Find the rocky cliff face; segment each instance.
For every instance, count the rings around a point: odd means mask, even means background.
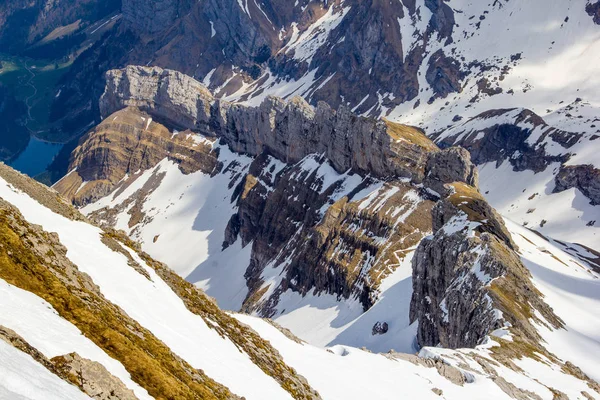
[[[462,89],[461,61],[440,52],[429,60],[426,48],[439,42],[450,43],[454,25],[454,11],[444,1],[427,1],[422,4],[409,0],[397,5],[384,1],[334,1],[306,0],[293,3],[272,0],[253,2],[201,0],[155,1],[123,0],[123,17],[112,31],[90,51],[82,54],[63,82],[70,89],[54,100],[57,118],[76,135],[78,129],[97,118],[97,93],[87,89],[102,85],[103,74],[106,70],[132,64],[154,65],[179,71],[203,81],[219,98],[232,95],[237,99],[250,101],[283,82],[303,82],[301,93],[312,106],[323,100],[335,108],[344,105],[366,114],[375,115],[415,99],[423,88],[417,76],[422,63],[429,63],[428,81],[434,90],[434,97],[443,97]]]
[[[241,309],[272,317],[284,292],[321,293],[360,301],[365,311],[377,301],[379,283],[398,266],[414,246],[418,246],[413,261],[414,293],[410,317],[419,321],[419,345],[475,346],[494,330],[507,324],[520,325],[520,320],[489,284],[501,278],[513,298],[524,298],[549,319],[553,315],[535,293],[502,220],[477,191],[478,175],[466,149],[451,148],[441,151],[419,131],[411,127],[356,116],[343,107],[335,111],[321,102],[315,109],[297,97],[287,102],[270,96],[259,107],[248,107],[216,100],[204,86],[181,73],[155,68],[132,67],[107,73],[107,87],[100,103],[105,121],[88,135],[72,155],[71,174],[55,187],[83,204],[95,198],[75,195],[63,188],[77,186],[82,193],[112,176],[103,193],[115,192],[114,199],[136,180],[136,169],[150,169],[165,157],[177,163],[183,173],[197,171],[216,176],[228,176],[234,210],[226,225],[222,248],[226,249],[241,241],[242,246],[251,245],[250,259],[244,275],[249,289]],[[144,199],[160,186],[162,174],[158,168],[133,196],[112,208],[96,209],[92,218],[111,224],[126,211],[129,215],[128,227],[135,237],[153,218],[145,214]],[[194,150],[177,143],[181,128],[207,146]],[[247,165],[220,159],[224,148],[250,157]],[[191,157],[198,162],[195,169],[183,168]],[[71,176],[87,177],[68,185]],[[277,280],[271,275],[279,270]]]
[[[529,321],[535,309],[555,327],[560,327],[560,322],[549,307],[541,300],[540,295],[530,280],[530,275],[515,252],[515,246],[501,218],[485,201],[476,189],[462,184],[454,184],[449,187],[451,194],[445,199],[437,203],[432,211],[433,229],[434,234],[421,242],[413,259],[413,295],[411,303],[411,320],[419,320],[417,339],[421,346],[440,346],[449,348],[472,347],[482,343],[493,330],[509,327],[522,340],[532,343],[538,343],[537,333]]]
[[[230,219],[224,238],[225,248],[240,238],[244,244],[252,243],[253,253],[246,275],[250,290],[244,308],[270,315],[280,293],[289,288],[302,294],[314,289],[346,298],[358,297],[366,310],[377,297],[377,285],[390,272],[389,263],[419,241],[430,228],[428,214],[437,192],[446,182],[462,181],[476,185],[476,173],[467,152],[453,149],[442,152],[417,129],[389,122],[359,117],[342,107],[336,112],[323,103],[313,108],[298,97],[286,102],[277,98],[269,98],[258,107],[247,107],[216,100],[204,86],[181,73],[155,68],[130,67],[108,73],[106,90],[100,102],[105,120],[86,136],[72,154],[69,174],[54,186],[77,205],[88,204],[114,191],[123,192],[129,181],[167,157],[178,164],[183,173],[201,171],[211,175],[232,170],[232,166],[220,161],[215,145],[219,141],[233,151],[255,157],[244,178],[239,180],[239,173],[232,175],[231,185],[238,181],[234,196],[238,210]],[[143,199],[159,186],[162,178],[158,174],[153,182],[145,185],[139,195],[112,211],[101,211],[94,218],[114,224],[114,215],[128,207],[131,218],[128,226],[136,230],[146,217],[138,212],[143,208]],[[266,266],[284,264],[287,277],[272,294],[263,298],[258,294],[265,289],[261,275]],[[385,204],[384,208],[374,200],[368,207],[352,194],[374,185],[381,185],[388,180],[378,196]],[[342,180],[327,183],[327,174],[345,174],[354,187]],[[275,172],[271,169],[274,158],[289,165]],[[401,212],[406,213],[401,225],[394,220]],[[422,188],[421,181],[431,188],[429,193]],[[366,229],[361,233],[356,232],[356,225]],[[170,126],[170,131],[156,120]],[[187,130],[178,133],[173,127]]]
[[[577,165],[579,153],[587,152],[586,146],[592,146],[597,137],[594,121],[591,121],[592,132],[569,132],[547,124],[545,120],[530,110],[511,109],[509,110],[490,110],[452,129],[441,133],[436,142],[442,147],[458,145],[469,150],[475,163],[479,165],[495,162],[497,167],[504,162],[510,163],[514,171],[530,170],[535,173],[544,172],[552,163],[561,163],[561,168],[555,172],[555,183],[554,192],[560,192],[572,188],[577,188],[589,199],[592,205],[598,204],[598,189],[600,182],[596,168],[592,165]],[[576,118],[571,115],[581,104],[581,100],[577,100],[574,104],[567,106],[564,111],[571,118]]]
[[[459,145],[469,150],[475,163],[479,165],[491,162],[501,163],[505,161],[511,163],[516,171],[531,170],[535,172],[540,172],[553,162],[565,162],[569,158],[568,151],[581,138],[581,134],[568,132],[549,126],[541,117],[529,110],[509,109],[487,111],[458,127],[443,133],[437,141],[441,147],[446,147],[452,145]],[[564,154],[554,154],[548,151],[546,147],[561,146],[564,150]],[[542,134],[536,136],[534,142],[533,135],[538,132]]]
[[[584,165],[568,166],[562,165],[555,178],[555,192],[561,192],[573,188],[578,188],[588,199],[589,197],[591,205],[600,205],[600,170],[591,165]]]
[[[235,151],[256,156],[266,151],[284,162],[296,163],[309,154],[324,154],[339,173],[350,170],[379,177],[394,176],[407,177],[419,182],[424,178],[424,170],[429,153],[438,149],[417,129],[389,122],[358,117],[342,106],[337,112],[322,102],[314,109],[302,99],[297,97],[288,102],[275,98],[268,98],[258,107],[254,108],[218,101],[198,82],[178,72],[153,68],[130,66],[122,70],[110,71],[107,75],[107,88],[100,101],[101,112],[106,117],[115,111],[127,106],[135,106],[174,126],[221,138]]]
[[[82,144],[76,148],[71,157],[71,164],[77,168],[57,183],[55,187],[77,205],[84,205],[106,196],[114,189],[115,185],[128,175],[151,168],[164,158],[169,158],[178,162],[181,169],[187,173],[199,170],[209,173],[219,167],[215,155],[211,154],[211,143],[195,141],[192,132],[172,133],[161,125],[153,122],[151,116],[133,107],[117,112],[106,119],[83,138]]]
[[[181,1],[161,0],[145,2],[126,1],[122,1],[122,11],[124,20],[135,29],[141,32],[151,34],[167,29],[181,16],[185,15],[189,10],[191,2],[182,0]]]

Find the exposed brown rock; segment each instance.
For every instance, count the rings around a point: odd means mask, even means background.
[[[194,141],[195,134],[189,131],[179,132],[172,132],[159,123],[152,121],[150,116],[132,107],[120,111],[112,115],[87,134],[72,154],[71,159],[72,172],[55,184],[54,188],[77,205],[83,205],[107,195],[114,189],[115,185],[128,175],[154,167],[159,161],[168,158],[177,163],[182,172],[187,173],[201,170],[209,174],[219,166],[210,142]]]
[[[119,379],[110,374],[102,364],[81,357],[76,353],[71,353],[66,355],[55,357],[51,360],[60,376],[76,385],[85,393],[94,399],[103,400],[133,400],[137,398],[132,391],[125,386]]]

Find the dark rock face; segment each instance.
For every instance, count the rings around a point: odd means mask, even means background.
[[[118,110],[128,106],[138,107],[159,120],[163,120],[174,126],[197,131],[208,136],[216,136],[223,139],[233,151],[257,156],[266,151],[284,162],[296,163],[309,154],[324,154],[339,173],[351,169],[359,173],[370,174],[379,177],[400,176],[419,181],[423,179],[425,166],[429,153],[437,151],[437,147],[417,129],[384,121],[358,117],[342,106],[337,112],[324,103],[320,103],[314,109],[305,101],[297,97],[288,102],[272,97],[266,99],[257,109],[216,100],[206,88],[191,78],[178,72],[161,69],[129,66],[125,69],[108,71],[106,91],[100,100],[100,108],[103,116],[107,116]]]
[[[440,37],[448,39],[446,40],[451,40],[451,36],[455,22],[454,15],[452,8],[447,4],[445,0],[425,0],[425,5],[433,14],[429,27],[430,31],[439,32]]]
[[[427,81],[431,86],[434,92],[434,97],[445,98],[451,93],[456,93],[461,92],[462,88],[461,81],[463,78],[463,74],[460,69],[461,65],[456,59],[446,56],[441,48],[431,56],[426,76]]]
[[[555,185],[554,192],[561,192],[573,188],[579,189],[584,195],[590,199],[590,204],[595,205],[600,205],[600,170],[591,165],[584,165],[568,166],[562,165],[559,171],[555,178]]]
[[[380,321],[376,322],[372,329],[372,335],[382,335],[388,332],[389,327],[388,326],[387,322],[378,322]]]
[[[565,162],[569,157],[565,150],[565,155],[554,156],[547,154],[543,142],[548,139],[555,141],[567,150],[580,139],[581,134],[566,132],[548,126],[542,118],[529,110],[522,110],[514,118],[512,122],[492,123],[482,129],[471,129],[468,121],[456,129],[456,133],[436,142],[442,147],[461,146],[470,151],[473,162],[478,165],[494,161],[499,164],[505,161],[510,162],[515,171],[531,170],[535,172],[544,171],[551,162]],[[487,111],[472,119],[475,123],[482,120],[497,118],[515,112],[507,109]],[[544,131],[534,143],[529,143],[528,140],[535,128]],[[522,126],[523,121],[527,123],[527,127]]]
[[[478,187],[478,172],[471,160],[469,152],[463,148],[453,147],[440,152],[431,154],[427,163],[425,185],[444,197],[447,195],[444,185],[449,183],[458,182],[463,182],[474,187]]]
[[[586,6],[586,11],[593,19],[596,24],[600,25],[600,1],[595,1],[597,2],[590,1]]]
[[[140,2],[138,1],[124,0],[122,3],[122,11],[124,20],[133,28],[143,33],[156,33],[170,27],[176,20],[179,16],[184,14],[189,11],[191,1],[185,0],[156,0]]]
[[[0,139],[0,160],[5,161],[13,159],[17,155],[21,153],[27,146],[31,135],[24,124],[27,114],[27,107],[25,103],[19,100],[10,92],[4,87],[0,85],[0,118],[3,122],[3,133]]]
[[[291,70],[293,65],[300,64],[293,76],[298,79],[306,72],[317,68],[316,76],[332,77],[322,89],[315,91],[311,98],[312,102],[324,101],[336,108],[344,101],[356,105],[369,95],[356,111],[363,112],[378,106],[378,93],[394,93],[393,99],[387,96],[382,99],[383,105],[387,107],[414,99],[418,93],[417,65],[421,63],[423,56],[420,47],[414,49],[403,48],[402,37],[398,21],[408,24],[416,11],[413,4],[408,3],[407,13],[395,4],[386,1],[370,0],[368,1],[357,1],[343,5],[351,8],[339,25],[330,35],[326,45],[318,50],[309,65],[286,57],[278,59],[278,70],[286,71]]]

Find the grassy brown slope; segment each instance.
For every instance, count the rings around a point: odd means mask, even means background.
[[[267,341],[262,338],[253,330],[218,308],[217,304],[194,285],[186,281],[163,264],[154,260],[147,254],[139,251],[139,245],[120,232],[111,231],[108,235],[138,252],[148,266],[152,267],[163,280],[183,301],[187,308],[193,313],[200,316],[206,321],[208,326],[216,330],[221,336],[229,339],[242,351],[246,353],[254,363],[265,373],[277,381],[295,399],[302,400],[307,399],[321,399],[320,395],[309,385],[305,378],[300,375],[292,368],[287,365],[277,350]]]
[[[128,316],[119,308],[105,299],[98,288],[87,275],[81,273],[66,257],[66,249],[60,245],[56,236],[45,232],[39,227],[28,224],[14,207],[3,201],[0,204],[0,278],[15,286],[33,293],[50,303],[61,317],[69,321],[79,328],[83,334],[111,356],[121,362],[131,375],[132,379],[157,399],[233,399],[238,398],[225,387],[206,376],[202,371],[195,369],[176,355],[150,332]]]

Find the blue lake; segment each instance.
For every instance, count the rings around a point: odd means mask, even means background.
[[[19,155],[17,159],[10,163],[9,165],[15,169],[32,177],[44,172],[55,156],[63,146],[62,144],[47,143],[39,140],[32,137],[25,151]]]

